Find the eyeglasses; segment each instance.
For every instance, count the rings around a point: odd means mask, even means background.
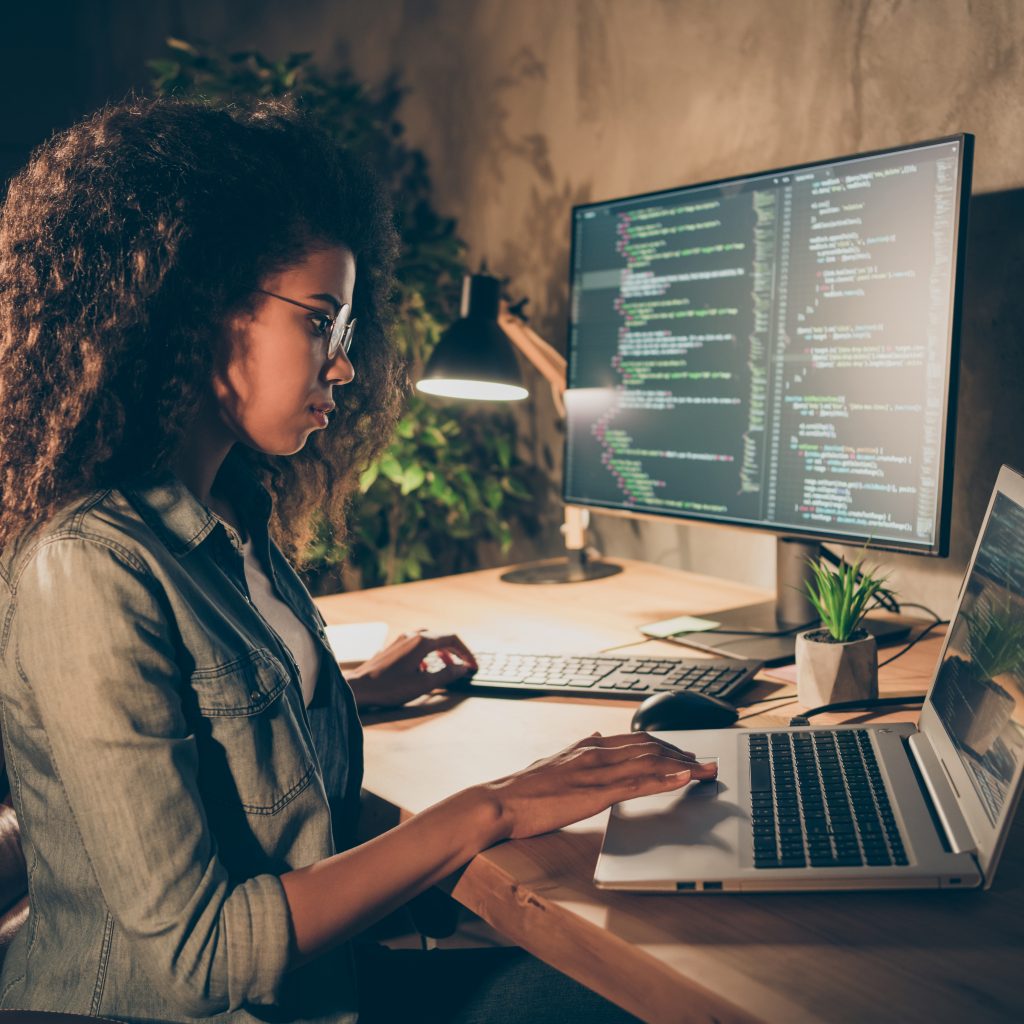
[[[348,319],[351,311],[351,304],[344,303],[336,315],[332,316],[319,309],[287,297],[261,289],[255,289],[261,293],[307,310],[314,315],[310,318],[314,323],[317,337],[328,337],[327,360],[334,360],[341,350],[347,356],[350,350],[357,321]]]

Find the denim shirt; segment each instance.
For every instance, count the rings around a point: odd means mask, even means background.
[[[229,455],[216,486],[234,500],[279,596],[317,638],[322,654],[313,702],[305,708],[294,658],[249,599],[237,538],[171,474],[157,474],[129,486],[92,493],[9,547],[0,558],[0,689],[4,747],[29,873],[30,916],[8,952],[0,981],[0,1007],[70,1011],[130,1021],[355,1021],[356,995],[349,948],[344,945],[296,970],[286,971],[293,936],[280,874],[329,856],[349,843],[357,812],[362,759],[361,732],[353,698],[326,643],[324,622],[300,580],[267,534],[270,498]]]

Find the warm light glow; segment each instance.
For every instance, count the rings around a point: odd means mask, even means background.
[[[473,400],[517,401],[528,397],[528,390],[520,386],[491,382],[471,380],[431,378],[419,381],[416,385],[417,389],[427,394],[444,397]]]

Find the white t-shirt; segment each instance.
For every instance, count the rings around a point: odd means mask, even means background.
[[[287,604],[276,595],[271,581],[264,571],[250,539],[242,545],[245,576],[252,602],[291,652],[300,673],[303,699],[307,708],[312,701],[319,670],[320,651],[309,631],[294,614]]]

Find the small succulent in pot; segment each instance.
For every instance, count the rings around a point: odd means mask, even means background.
[[[870,699],[877,696],[877,648],[874,637],[861,627],[862,619],[880,593],[887,593],[885,577],[863,567],[863,558],[849,564],[844,557],[835,569],[810,560],[813,579],[807,582],[808,596],[820,616],[822,626],[800,634],[797,639],[796,652],[798,698],[803,705],[812,706],[846,700]]]

